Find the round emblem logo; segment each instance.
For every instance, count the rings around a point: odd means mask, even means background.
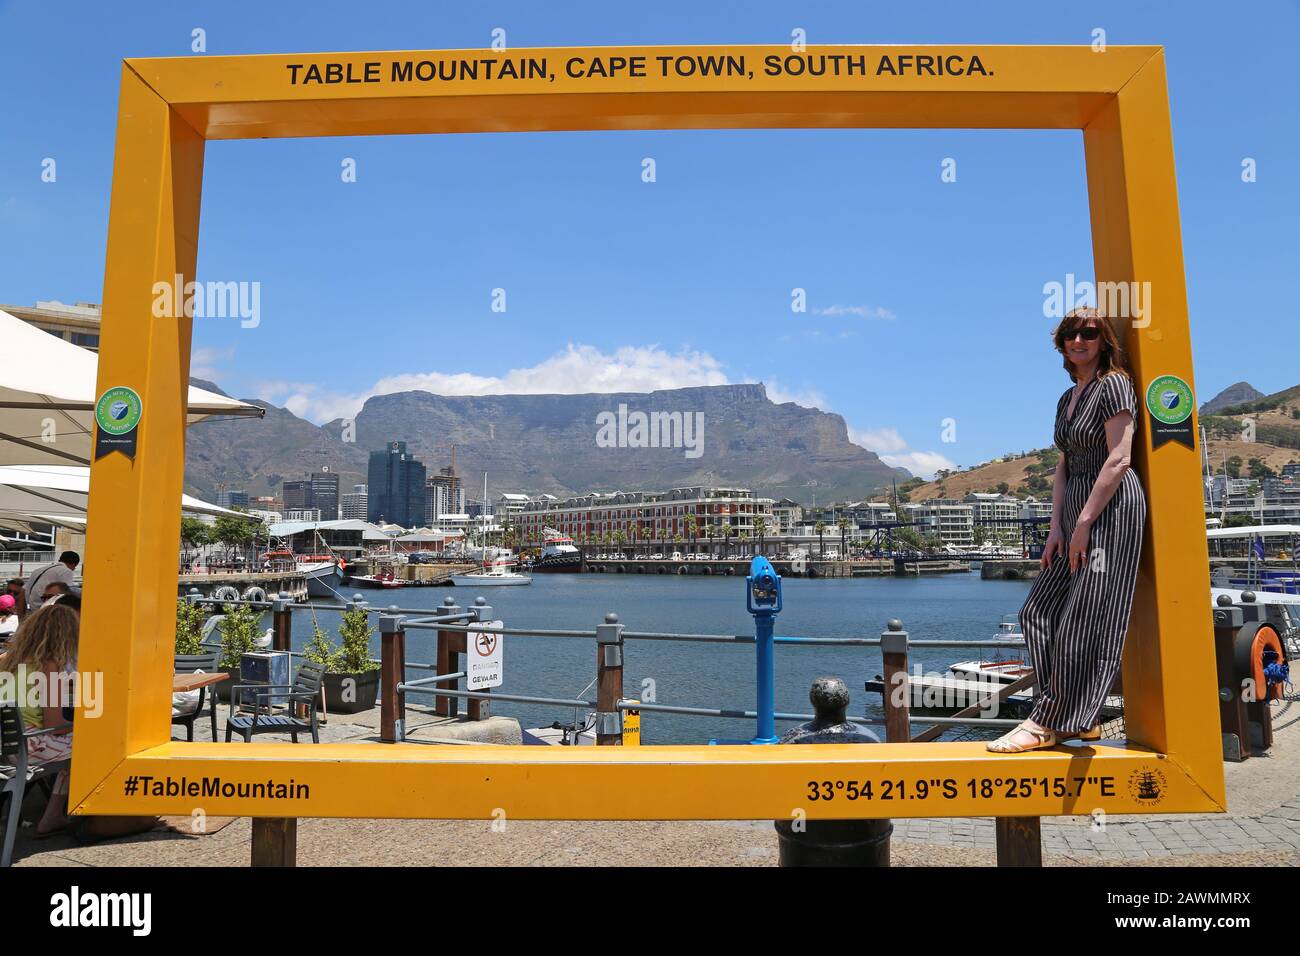
[[[1167,781],[1163,772],[1153,767],[1147,769],[1135,770],[1130,775],[1128,783],[1129,793],[1132,799],[1142,805],[1149,806],[1155,806],[1162,802],[1166,793]]]
[[[1194,401],[1191,387],[1179,377],[1171,375],[1163,375],[1156,378],[1148,387],[1146,394],[1146,402],[1149,412],[1157,421],[1170,425],[1180,424],[1188,419],[1192,414]]]
[[[135,391],[127,387],[120,386],[110,388],[99,398],[95,408],[96,423],[101,430],[110,435],[122,435],[130,431],[138,425],[141,418],[142,410],[141,399]]]

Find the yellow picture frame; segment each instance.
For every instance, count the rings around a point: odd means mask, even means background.
[[[190,743],[170,740],[169,713],[191,320],[152,317],[154,283],[194,278],[205,140],[306,136],[564,130],[772,128],[1034,128],[1083,130],[1097,281],[1151,283],[1147,317],[1122,329],[1140,393],[1158,375],[1193,376],[1164,56],[1161,47],[947,46],[738,46],[427,51],[128,59],[122,65],[97,390],[129,385],[144,405],[136,455],[109,454],[92,464],[80,670],[103,673],[103,714],[76,717],[69,806],[76,814],[205,814],[278,817],[597,819],[788,819],[802,810],[810,818],[1223,811],[1225,800],[1198,453],[1173,441],[1153,450],[1142,410],[1134,462],[1147,494],[1149,515],[1123,672],[1127,742],[999,756],[977,742],[796,746],[512,747],[369,744]],[[851,781],[857,799],[811,800],[810,786]]]

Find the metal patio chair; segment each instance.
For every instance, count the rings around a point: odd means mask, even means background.
[[[179,725],[185,727],[188,741],[194,741],[194,724],[196,719],[204,715],[204,704],[206,699],[208,706],[207,715],[210,719],[211,739],[217,741],[217,697],[214,686],[200,688],[197,708],[193,712],[173,715],[171,721],[173,726]],[[215,673],[219,671],[221,651],[194,655],[175,655],[174,673],[189,674],[198,672]],[[213,690],[209,696],[208,690]]]
[[[52,782],[54,775],[70,766],[70,759],[34,764],[30,764],[27,749],[28,738],[62,729],[63,726],[25,731],[19,709],[15,704],[0,705],[0,766],[0,776],[7,775],[0,790],[0,801],[7,795],[8,817],[5,827],[3,847],[0,851],[0,869],[11,866],[13,849],[27,786],[31,783],[43,783]]]
[[[316,699],[320,695],[324,674],[324,665],[305,660],[300,666],[292,684],[240,684],[233,687],[231,693],[231,711],[227,721],[225,738],[228,743],[236,731],[248,742],[257,733],[290,733],[293,742],[298,743],[298,733],[310,733],[313,743],[319,743],[318,718]],[[273,697],[285,698],[288,704],[288,712],[281,714],[271,714],[271,701]],[[252,714],[238,713],[244,691],[254,698]],[[305,705],[309,716],[305,718],[293,716],[294,705]]]

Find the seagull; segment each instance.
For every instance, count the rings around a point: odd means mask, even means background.
[[[268,628],[263,636],[255,640],[255,645],[259,648],[263,649],[272,647],[273,641],[273,628]]]

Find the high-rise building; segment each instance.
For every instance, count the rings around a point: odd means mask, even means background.
[[[282,482],[283,511],[290,512],[315,510],[320,512],[320,520],[337,520],[339,513],[339,482],[337,474],[330,472],[327,465],[321,471],[310,473],[301,480],[289,480]]]
[[[385,521],[409,528],[422,526],[425,522],[426,484],[426,466],[409,454],[405,441],[388,443],[385,450],[370,452],[368,469],[367,519],[373,522]]]
[[[367,502],[368,498],[367,485],[363,484],[355,484],[352,492],[340,495],[340,518],[349,519],[367,520],[368,515]]]
[[[217,492],[216,499],[216,503],[219,507],[230,508],[240,508],[247,509],[249,506],[249,496],[246,490],[223,490]]]
[[[310,481],[287,480],[282,483],[282,498],[284,511],[299,511],[309,508]]]
[[[449,466],[440,470],[438,474],[428,477],[426,487],[426,518],[432,522],[445,515],[464,513],[465,500],[464,489],[460,478],[454,474],[453,469]]]
[[[339,479],[337,474],[329,471],[328,465],[320,470],[309,475],[309,498],[306,507],[320,510],[322,520],[336,520],[339,515]]]

